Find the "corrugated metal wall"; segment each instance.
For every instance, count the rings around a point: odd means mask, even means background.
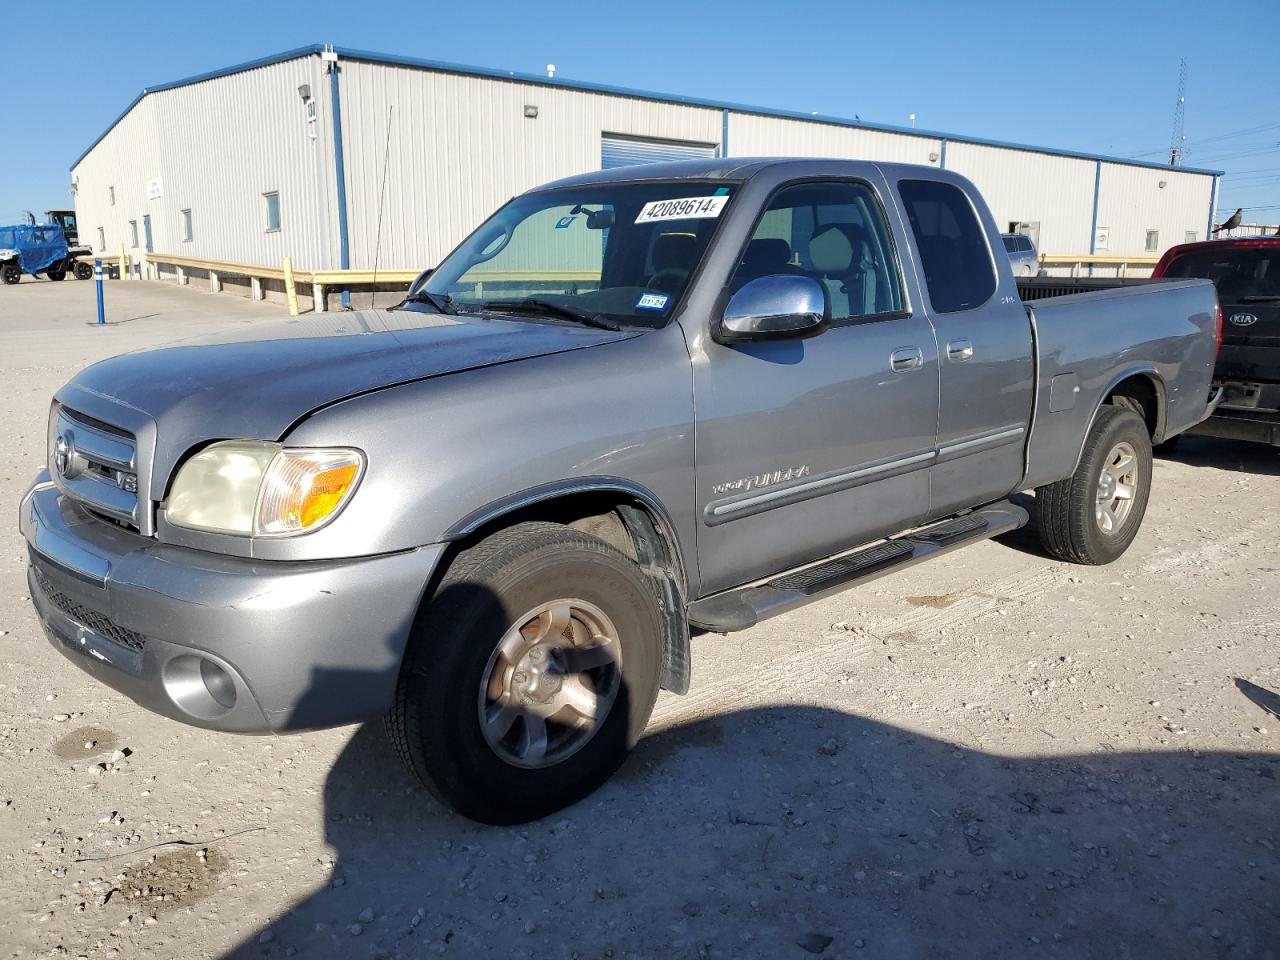
[[[285,255],[292,256],[297,267],[308,269],[337,262],[337,234],[329,226],[334,196],[328,86],[318,58],[308,57],[148,95],[71,171],[78,182],[76,205],[82,237],[96,246],[98,226],[104,227],[107,255],[116,254],[121,240],[130,241],[128,221],[151,215],[155,252],[258,264],[278,264]],[[281,228],[266,232],[263,193],[274,191],[280,194]],[[297,87],[309,83],[318,107],[314,141],[309,134],[305,108]],[[181,210],[192,210],[192,241],[182,241]],[[163,195],[148,200],[147,183],[159,177]],[[110,186],[115,187],[116,205],[108,204]]]
[[[911,163],[937,166],[941,155],[941,142],[937,137],[914,136],[816,122],[731,112],[729,122],[729,149],[732,156],[804,156],[846,158]]]
[[[946,166],[972,180],[986,200],[1000,229],[1007,232],[1011,222],[1036,222],[1040,223],[1039,250],[1044,253],[1088,253],[1091,226],[1095,173],[1094,161],[952,141],[948,145]],[[1202,209],[1207,213],[1207,198]]]
[[[608,134],[719,145],[724,114],[721,109],[417,67],[343,59],[340,75],[352,268],[371,268],[380,236],[379,266],[409,270],[436,263],[487,215],[513,195],[550,180],[601,168],[601,137]],[[98,226],[104,230],[108,255],[130,240],[128,222],[150,213],[156,252],[271,265],[290,254],[299,269],[336,268],[339,262],[330,84],[324,60],[311,55],[146,95],[76,166],[81,237],[96,246]],[[881,131],[802,119],[730,112],[728,139],[729,156],[779,155],[827,156],[944,165],[971,178],[986,197],[1002,230],[1014,222],[1039,222],[1041,253],[1082,255],[1090,250],[1096,160],[949,140],[946,145],[935,135]],[[1161,249],[1194,232],[1203,238],[1213,182],[1209,175],[1102,162],[1097,225],[1110,228],[1109,254],[1143,255],[1147,229],[1158,230]],[[279,191],[283,224],[278,232],[265,231],[262,193]],[[310,83],[318,117],[309,130],[298,87]],[[192,210],[193,240],[181,240],[181,210]],[[160,177],[164,195],[148,200],[147,182]],[[116,204],[108,203],[108,187],[115,186]],[[537,118],[525,117],[525,106],[537,108]],[[385,159],[386,183],[378,228]]]
[[[343,61],[342,83],[352,267],[372,267],[389,111],[391,133],[381,236],[380,265],[405,269],[435,264],[495,209],[512,196],[547,181],[600,168],[601,134],[607,133],[719,144],[722,123],[720,111],[574,90],[355,61]],[[539,108],[536,120],[524,117],[525,104]]]
[[[1192,233],[1197,240],[1206,239],[1212,178],[1162,169],[1141,168],[1103,162],[1099,191],[1098,228],[1109,228],[1109,252],[1129,255],[1146,252],[1145,239],[1147,230],[1159,231],[1155,256],[1174,244],[1183,243]]]

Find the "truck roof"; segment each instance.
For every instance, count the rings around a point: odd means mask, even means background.
[[[840,176],[866,176],[871,170],[880,170],[889,176],[927,173],[931,179],[964,180],[959,175],[933,166],[860,160],[814,157],[732,157],[696,159],[633,165],[589,172],[557,180],[539,187],[534,192],[578,185],[646,180],[679,180],[684,179],[737,181],[749,179],[766,169],[795,166],[798,173],[812,174],[817,166],[823,175]]]

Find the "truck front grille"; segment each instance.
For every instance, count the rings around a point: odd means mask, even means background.
[[[49,470],[55,482],[63,493],[99,514],[136,530],[139,526],[137,442],[131,434],[60,406],[55,413],[50,433]]]
[[[118,625],[107,616],[80,603],[58,590],[44,575],[39,568],[33,566],[36,581],[48,602],[76,622],[100,636],[136,652],[141,653],[145,645],[145,639],[141,634]]]

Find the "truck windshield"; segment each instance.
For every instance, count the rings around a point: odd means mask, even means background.
[[[445,259],[427,282],[424,290],[463,312],[483,310],[500,313],[507,303],[528,317],[540,303],[547,318],[563,320],[569,313],[604,318],[624,325],[662,326],[675,308],[703,256],[735,190],[736,185],[690,181],[649,181],[640,183],[588,185],[523,195],[509,202]]]

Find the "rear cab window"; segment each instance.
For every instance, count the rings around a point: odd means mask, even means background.
[[[925,180],[901,180],[897,187],[916,242],[932,307],[938,313],[956,312],[976,308],[991,298],[997,288],[997,280],[984,231],[968,198],[960,189],[949,183]]]
[[[1274,302],[1274,298],[1280,298],[1280,244],[1261,246],[1249,246],[1190,249],[1176,256],[1162,274],[1166,278],[1207,278],[1214,282],[1220,301],[1224,306]]]

